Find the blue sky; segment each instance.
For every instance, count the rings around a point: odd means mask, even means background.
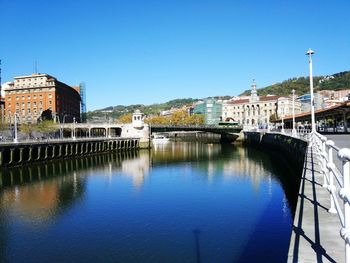
[[[32,74],[34,70],[33,63],[37,61],[38,72],[49,74],[70,85],[75,85],[84,80],[87,88],[87,108],[91,110],[113,105],[146,104],[165,102],[177,98],[200,98],[219,95],[236,95],[249,88],[254,77],[260,88],[292,77],[308,75],[308,63],[305,53],[309,47],[315,50],[314,61],[314,75],[324,75],[349,70],[350,54],[350,1],[302,0],[289,1],[285,0],[236,0],[101,0],[0,0],[1,27],[0,36],[0,59],[2,59],[2,82],[11,81],[14,76]]]

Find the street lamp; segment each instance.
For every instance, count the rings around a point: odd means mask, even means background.
[[[14,137],[13,141],[14,143],[18,143],[17,132],[17,113],[14,113]]]
[[[314,102],[313,85],[312,67],[312,56],[314,53],[314,51],[309,48],[309,49],[306,54],[309,58],[309,62],[310,78],[310,91],[311,109],[311,123],[312,133],[314,133],[316,131],[315,126],[315,117]]]
[[[282,116],[281,123],[282,126],[281,131],[284,135],[285,132],[284,127],[284,116]]]
[[[293,120],[292,135],[293,136],[295,137],[296,136],[295,121],[295,91],[293,88],[292,93],[293,96],[292,97],[293,102],[292,100],[292,110]]]
[[[108,123],[108,138],[111,138],[111,119],[109,116]]]
[[[75,140],[76,139],[75,134],[75,117],[73,117],[73,126],[72,139]]]

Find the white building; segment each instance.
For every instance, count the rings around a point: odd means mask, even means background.
[[[293,98],[291,97],[279,97],[277,100],[277,117],[279,118],[283,118],[287,116],[291,116],[293,113]],[[301,103],[299,100],[295,100],[294,103],[294,108],[295,114],[300,114],[301,112]]]
[[[250,97],[243,98],[239,100],[231,100],[224,103],[223,108],[223,120],[227,121],[232,120],[237,121],[244,126],[244,130],[245,129],[257,128],[259,126],[267,126],[270,121],[271,116],[275,115],[277,108],[277,102],[278,96],[271,95],[265,96],[258,96],[256,88],[256,84],[254,81],[251,87],[251,93]]]

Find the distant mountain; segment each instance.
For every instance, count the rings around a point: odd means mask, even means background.
[[[300,95],[304,94],[309,93],[310,88],[309,77],[300,77],[298,78],[292,78],[285,81],[268,86],[257,90],[260,96],[264,96],[268,94],[281,95],[281,96],[290,95],[293,89],[295,90],[296,94]],[[328,76],[314,76],[314,88],[315,92],[322,90],[333,90],[350,89],[350,71],[346,71],[338,73]],[[250,90],[245,90],[240,96],[246,95],[250,95]]]

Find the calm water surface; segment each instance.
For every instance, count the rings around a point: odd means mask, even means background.
[[[211,144],[171,142],[167,144],[156,145],[152,151],[145,151],[100,155],[2,171],[0,185],[0,261],[5,262],[218,262],[286,262],[292,222],[291,203],[292,195],[284,179],[290,172],[268,155],[251,148]]]

